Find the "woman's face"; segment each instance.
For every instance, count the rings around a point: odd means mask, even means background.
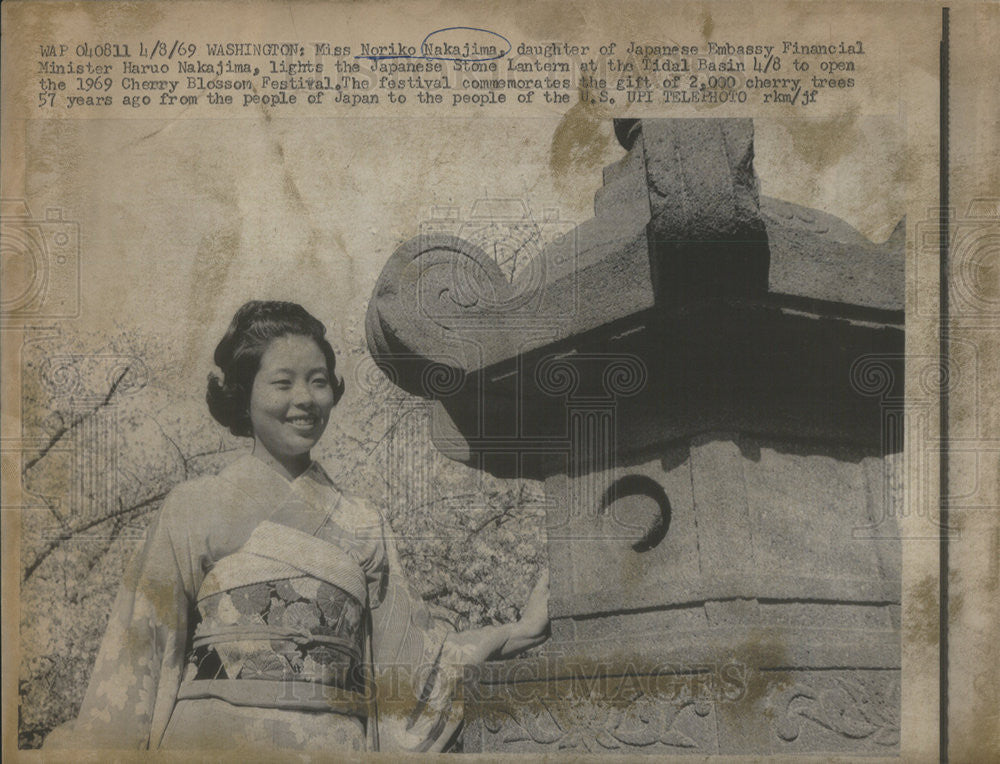
[[[253,382],[250,405],[250,417],[256,446],[261,446],[280,463],[287,464],[306,458],[324,431],[334,404],[334,394],[323,353],[315,341],[308,337],[290,335],[272,339],[261,358],[260,367]]]

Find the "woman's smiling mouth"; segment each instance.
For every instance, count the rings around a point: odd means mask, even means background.
[[[319,417],[314,415],[298,415],[289,417],[284,421],[295,429],[305,431],[312,430],[320,421]]]

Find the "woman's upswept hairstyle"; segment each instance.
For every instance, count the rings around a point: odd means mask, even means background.
[[[252,386],[265,350],[272,340],[285,336],[301,336],[313,339],[324,355],[336,405],[344,392],[344,381],[335,374],[336,360],[334,351],[325,337],[326,331],[322,323],[297,303],[278,301],[249,301],[238,309],[226,333],[215,350],[214,361],[223,374],[209,373],[206,399],[212,416],[235,435],[249,437],[253,435],[249,411]]]

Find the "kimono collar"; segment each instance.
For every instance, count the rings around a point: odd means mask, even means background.
[[[251,453],[247,451],[227,466],[219,475],[237,484],[244,482],[257,488],[267,488],[283,491],[311,481],[332,489],[334,484],[322,466],[315,460],[296,478],[289,480],[275,469]]]
[[[219,473],[219,477],[232,485],[245,499],[264,510],[264,516],[287,515],[291,509],[293,515],[300,515],[300,521],[287,523],[309,532],[306,526],[313,525],[303,515],[312,515],[318,523],[339,505],[341,496],[324,469],[315,461],[300,475],[293,480],[289,480],[272,467],[250,453],[245,453]],[[277,516],[274,521],[283,522]]]

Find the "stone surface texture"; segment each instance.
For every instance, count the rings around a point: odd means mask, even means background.
[[[751,120],[618,120],[614,128],[627,155],[605,170],[593,218],[547,244],[531,267],[508,278],[482,245],[435,232],[405,243],[390,257],[374,292],[367,316],[368,344],[376,363],[404,390],[437,401],[430,434],[441,453],[496,475],[545,479],[552,638],[534,657],[488,667],[468,685],[466,751],[744,754],[813,753],[893,754],[899,740],[900,578],[898,451],[902,442],[903,226],[878,245],[832,215],[758,195]]]

